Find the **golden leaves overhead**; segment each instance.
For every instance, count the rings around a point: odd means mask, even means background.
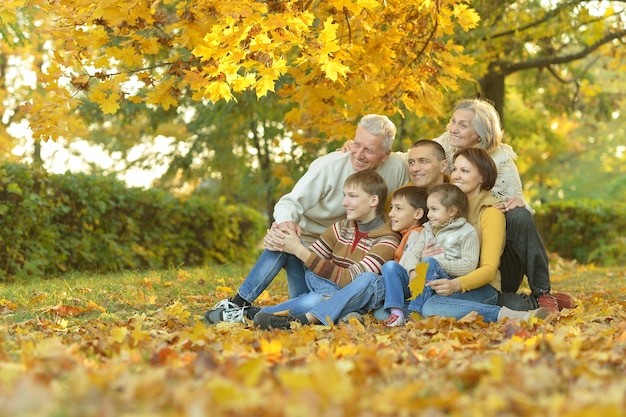
[[[36,11],[41,27],[37,34],[49,44],[51,66],[42,67],[38,82],[47,89],[42,108],[58,110],[39,113],[30,120],[35,135],[46,139],[75,134],[70,115],[81,102],[89,100],[98,104],[103,113],[115,113],[123,100],[161,106],[166,109],[176,106],[183,95],[198,101],[235,100],[238,93],[252,90],[259,98],[275,91],[288,102],[299,103],[286,119],[294,129],[321,129],[331,138],[343,138],[350,122],[367,113],[377,112],[391,115],[401,110],[431,116],[439,115],[443,91],[455,88],[457,80],[469,77],[461,63],[463,49],[443,39],[456,29],[468,30],[477,24],[476,13],[463,2],[452,0],[437,1],[415,0],[400,2],[369,0],[336,0],[324,2],[238,0],[197,2],[191,7],[184,1],[152,2],[141,1],[81,0],[58,2],[33,0],[27,10]],[[137,72],[150,77],[151,83],[138,82],[133,77]],[[9,2],[6,7],[17,7],[19,2]],[[127,84],[133,88],[120,89]]]

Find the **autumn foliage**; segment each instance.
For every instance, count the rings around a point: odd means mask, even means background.
[[[0,416],[274,416],[542,416],[624,416],[626,407],[626,300],[626,276],[622,270],[602,270],[553,261],[553,285],[576,296],[578,307],[540,321],[487,324],[473,314],[458,321],[442,318],[420,319],[402,328],[386,328],[367,315],[364,326],[355,321],[329,326],[297,326],[289,331],[260,331],[248,325],[223,323],[209,326],[198,320],[204,310],[223,297],[232,294],[242,278],[225,277],[222,272],[180,271],[158,274],[146,272],[113,281],[99,276],[90,284],[69,277],[56,291],[42,281],[29,291],[0,299]],[[285,298],[284,284],[276,283],[259,300],[260,305],[273,304]],[[4,295],[17,289],[4,286]]]
[[[4,0],[2,20],[7,27],[18,27],[24,20],[33,22],[32,42],[47,52],[45,60],[36,70],[41,95],[22,104],[20,114],[28,119],[36,138],[81,137],[86,131],[79,118],[71,117],[81,103],[95,102],[105,115],[117,112],[122,102],[127,101],[168,109],[177,106],[184,95],[200,103],[235,100],[240,92],[252,91],[260,98],[274,91],[286,102],[299,104],[285,118],[294,130],[319,129],[333,138],[344,138],[351,127],[345,123],[367,113],[411,112],[420,115],[440,115],[443,94],[448,90],[456,90],[458,80],[470,78],[463,66],[472,62],[450,38],[455,30],[468,30],[478,24],[478,15],[463,1],[304,0],[174,1],[151,2],[146,0],[124,1],[85,0],[65,1],[31,1],[26,8],[19,0]]]

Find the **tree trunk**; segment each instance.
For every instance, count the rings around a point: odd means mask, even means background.
[[[493,104],[500,116],[502,125],[504,126],[504,109],[505,87],[505,80],[506,76],[503,74],[492,70],[479,80],[482,97],[493,102]]]
[[[41,154],[41,140],[39,139],[34,139],[33,160],[33,164],[38,167],[44,166],[43,165],[43,160]]]

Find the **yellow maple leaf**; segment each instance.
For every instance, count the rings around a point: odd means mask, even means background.
[[[337,81],[338,76],[345,77],[347,73],[351,72],[349,67],[342,64],[338,62],[331,60],[327,60],[329,61],[321,65],[322,69],[325,73],[328,78],[333,81]]]
[[[273,362],[279,362],[282,358],[282,350],[283,346],[281,341],[276,339],[269,340],[265,339],[261,339],[260,343],[260,347],[261,351],[268,361]]]
[[[256,82],[255,87],[257,99],[266,95],[268,91],[274,91],[275,81],[272,76],[263,76]]]
[[[418,263],[415,268],[416,275],[409,283],[409,288],[411,292],[411,296],[409,299],[413,300],[420,294],[423,292],[424,287],[426,280],[426,274],[428,267],[428,263]]]
[[[214,82],[210,82],[204,89],[204,94],[210,101],[217,102],[222,99],[226,100],[227,102],[235,99],[228,84],[219,80]]]
[[[478,22],[480,21],[480,17],[477,12],[466,4],[462,3],[458,3],[454,5],[454,15],[456,18],[458,24],[466,31],[473,28],[477,26]]]
[[[118,109],[119,111],[120,106],[116,96],[113,94],[111,94],[102,101],[100,101],[100,108],[104,114],[113,114],[117,112]]]

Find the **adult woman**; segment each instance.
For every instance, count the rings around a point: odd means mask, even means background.
[[[546,250],[532,215],[534,211],[524,200],[521,181],[514,161],[517,157],[512,148],[502,142],[504,134],[502,130],[499,115],[490,103],[477,99],[465,99],[456,105],[446,133],[435,140],[444,147],[450,168],[452,165],[452,157],[459,149],[478,148],[486,150],[495,162],[497,169],[497,178],[491,191],[492,195],[498,199],[494,206],[506,213],[506,243],[500,263],[501,283],[502,292],[498,304],[522,310],[539,306],[546,307],[552,314],[563,308],[572,308],[574,303],[570,296],[559,294],[558,299],[550,293],[549,261]],[[525,274],[533,296],[529,298],[522,294],[516,294],[522,281]]]
[[[426,284],[433,292],[424,302],[419,312],[423,317],[434,316],[454,317],[458,319],[475,310],[487,322],[493,322],[507,318],[528,319],[533,315],[544,319],[549,312],[544,308],[527,311],[516,311],[496,305],[501,287],[501,277],[499,268],[500,258],[505,245],[505,215],[493,206],[499,202],[490,192],[495,183],[497,175],[496,165],[487,152],[478,148],[464,148],[454,154],[451,181],[466,194],[471,205],[467,219],[478,232],[480,243],[480,255],[478,267],[470,273],[451,279],[444,278],[431,281]],[[442,252],[440,248],[429,246],[422,253],[423,258],[434,256]]]

